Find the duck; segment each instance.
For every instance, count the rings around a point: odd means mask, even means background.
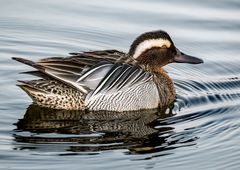
[[[14,57],[12,59],[35,68],[34,70],[22,72],[28,74],[38,77],[37,79],[29,80],[19,80],[17,85],[27,93],[31,98],[34,104],[44,107],[55,109],[74,110],[105,111],[123,112],[126,111],[136,111],[163,108],[173,104],[176,98],[176,92],[173,81],[163,67],[171,63],[183,63],[198,64],[203,63],[202,59],[188,55],[180,51],[174,44],[168,33],[162,30],[157,30],[144,33],[138,36],[132,43],[127,53],[116,50],[109,50],[87,51],[72,53],[64,57],[50,57],[41,59],[35,62],[24,58]]]

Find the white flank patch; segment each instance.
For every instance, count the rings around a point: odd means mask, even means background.
[[[165,39],[149,39],[151,40],[146,40],[139,44],[136,49],[134,54],[133,57],[134,58],[136,59],[138,57],[145,51],[153,47],[161,47],[166,46],[168,49],[171,45],[171,42],[169,40]]]

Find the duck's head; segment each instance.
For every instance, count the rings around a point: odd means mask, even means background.
[[[187,55],[183,53],[175,47],[175,46],[169,35],[165,31],[159,30],[160,31],[156,31],[148,32],[144,33],[135,39],[130,48],[129,53],[135,60],[137,60],[139,64],[143,64],[154,71],[160,70],[159,69],[167,64],[175,62],[178,63],[183,63],[198,64],[203,63],[203,60],[192,56]]]

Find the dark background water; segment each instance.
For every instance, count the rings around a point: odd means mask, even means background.
[[[240,169],[240,147],[240,120],[240,69],[239,65],[240,61],[240,2],[236,0],[186,1],[169,0],[165,2],[153,0],[149,1],[137,0],[128,1],[124,0],[116,2],[108,0],[96,1],[98,0],[79,1],[75,0],[61,1],[0,0],[0,169],[102,169],[225,169]],[[31,99],[21,90],[15,86],[17,79],[26,79],[30,76],[18,74],[18,72],[29,70],[29,68],[11,60],[12,56],[23,57],[35,60],[48,56],[64,56],[71,52],[86,50],[117,49],[127,51],[134,38],[141,33],[157,29],[166,30],[171,36],[177,47],[185,52],[203,58],[205,63],[201,65],[173,64],[167,66],[166,69],[174,80],[178,95],[177,99],[172,110],[157,112],[124,114],[92,113],[85,114],[75,111],[53,111],[31,106]]]

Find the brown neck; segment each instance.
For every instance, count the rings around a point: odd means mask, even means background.
[[[166,73],[166,71],[161,67],[160,67],[157,65],[156,64],[154,65],[145,64],[144,62],[144,64],[139,62],[136,62],[140,65],[141,65],[142,68],[147,71],[153,73],[157,75],[159,74],[160,75],[166,74],[166,76],[168,76],[170,78]]]
[[[158,85],[157,88],[158,86],[159,95],[163,98],[165,98],[165,100],[162,100],[162,105],[168,105],[172,103],[175,99],[176,97],[176,93],[173,81],[166,72],[163,68],[159,68],[159,69],[153,72],[155,76],[155,81]]]

